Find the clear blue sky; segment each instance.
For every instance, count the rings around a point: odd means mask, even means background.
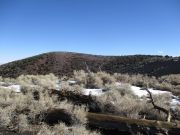
[[[56,51],[69,51],[96,54],[113,55],[145,54],[157,54],[179,56],[180,54],[180,0],[0,0],[0,63],[7,62],[45,52]]]

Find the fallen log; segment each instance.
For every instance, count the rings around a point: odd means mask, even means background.
[[[87,117],[89,121],[88,120],[89,127],[93,127],[95,129],[100,129],[106,134],[109,129],[111,131],[109,132],[116,131],[116,134],[125,134],[134,135],[138,134],[149,135],[159,134],[160,133],[166,135],[179,135],[180,131],[180,123],[173,123],[161,121],[152,120],[138,119],[130,119],[128,118],[111,115],[101,114],[91,113],[87,113]]]
[[[114,131],[118,131],[119,133],[136,134],[140,133],[147,134],[166,133],[166,132],[170,135],[178,135],[180,132],[180,124],[179,122],[175,123],[160,121],[153,120],[135,119],[131,119],[123,117],[112,115],[93,113],[89,113],[88,111],[87,116],[88,122],[87,124],[89,128],[95,129],[97,130],[98,129],[102,131],[106,131],[109,130]],[[52,122],[57,122],[53,124],[63,121],[61,122],[64,122],[67,124],[70,124],[65,122],[67,122],[68,122],[72,119],[70,115],[66,115],[64,110],[60,109],[56,109],[52,110],[49,110],[49,111],[45,113],[48,117],[44,119],[44,123],[45,122],[48,124],[52,124],[54,123]],[[65,116],[66,116],[66,118],[62,117]]]
[[[124,123],[131,125],[135,124],[136,125],[149,127],[164,128],[168,129],[173,128],[179,128],[180,130],[180,124],[179,122],[175,123],[173,123],[162,121],[151,120],[139,119],[131,119],[123,117],[112,115],[103,114],[91,113],[88,112],[87,114],[87,118],[88,118],[90,124],[95,124],[100,127],[109,128],[107,127],[112,128],[114,128],[114,126],[118,128],[118,125]],[[114,125],[111,127],[109,126]]]

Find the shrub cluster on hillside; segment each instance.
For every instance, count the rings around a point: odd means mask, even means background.
[[[56,135],[60,134],[65,135],[71,135],[75,134],[82,135],[99,135],[100,133],[95,131],[91,131],[86,128],[87,120],[86,115],[88,110],[90,106],[86,104],[77,104],[67,99],[60,100],[57,95],[51,95],[52,90],[56,90],[57,88],[57,84],[61,84],[60,85],[57,90],[63,91],[70,91],[77,94],[82,95],[82,90],[86,88],[96,89],[100,88],[106,91],[105,94],[95,97],[88,96],[93,100],[93,106],[99,108],[98,113],[111,114],[117,115],[130,118],[141,119],[162,120],[166,120],[166,115],[153,109],[152,103],[148,103],[148,99],[146,97],[139,99],[130,89],[130,84],[144,87],[148,85],[151,87],[174,92],[178,91],[180,83],[179,81],[180,75],[173,75],[165,76],[158,78],[139,75],[115,74],[111,75],[107,73],[103,72],[99,72],[95,73],[91,72],[87,73],[82,70],[78,71],[74,71],[74,75],[70,78],[67,77],[59,78],[52,74],[46,75],[22,75],[14,79],[8,78],[4,78],[0,77],[0,81],[9,84],[21,84],[21,93],[17,93],[12,90],[8,90],[0,86],[0,126],[6,127],[18,131],[18,132],[31,131],[38,135]],[[71,124],[69,126],[61,121],[53,126],[41,122],[47,117],[44,114],[53,109],[62,109],[67,113],[71,120]],[[162,95],[153,96],[154,100],[156,104],[164,108],[168,109],[170,108],[170,104],[171,97],[167,94]],[[180,113],[180,108],[178,105],[175,109],[178,116]],[[71,81],[75,81],[75,83],[68,83]],[[123,83],[119,86],[118,83]]]
[[[0,126],[7,127],[13,130],[16,130],[20,132],[29,131],[34,131],[38,135],[47,135],[72,134],[76,133],[82,135],[89,134],[96,135],[99,133],[86,130],[86,112],[88,109],[84,106],[77,106],[70,102],[66,101],[58,101],[57,96],[49,96],[49,89],[55,89],[54,85],[58,78],[51,74],[44,76],[35,76],[33,75],[21,76],[17,78],[16,83],[21,84],[23,93],[16,93],[12,90],[8,90],[6,89],[0,88]],[[44,114],[52,109],[61,109],[65,110],[72,120],[72,125],[68,126],[62,123],[60,123],[52,127],[40,122],[45,118]],[[34,127],[36,124],[36,128]]]
[[[177,95],[180,95],[180,74],[175,74],[158,77],[155,77],[144,75],[139,74],[135,75],[121,74],[115,73],[114,76],[116,80],[121,82],[130,83],[130,84],[142,87],[146,87],[148,83],[149,87],[156,89],[162,90],[169,91]]]

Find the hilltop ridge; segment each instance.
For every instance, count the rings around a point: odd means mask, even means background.
[[[53,73],[58,76],[67,75],[72,75],[73,71],[76,70],[87,70],[87,65],[90,71],[96,72],[102,70],[100,71],[105,71],[109,73],[117,73],[142,74],[146,74],[152,76],[158,76],[170,74],[176,74],[180,73],[180,57],[161,56],[157,55],[141,55],[113,56],[109,56],[95,55],[79,53],[69,52],[48,52],[50,53],[45,53],[27,58],[0,65],[0,76],[7,77],[16,77],[23,74],[33,74],[35,75],[40,74],[45,75],[43,74]]]

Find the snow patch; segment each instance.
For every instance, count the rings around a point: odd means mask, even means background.
[[[4,86],[0,86],[0,87],[5,89],[9,89],[13,91],[18,93],[21,92],[21,86],[19,85],[11,85],[6,87]]]
[[[176,96],[172,95],[172,98],[171,105],[174,106],[180,105],[180,98]]]
[[[131,91],[132,89],[133,93],[139,97],[146,96],[148,95],[147,91],[142,89],[139,87],[135,86],[131,86]],[[149,89],[148,89],[151,93],[155,95],[162,94],[171,94],[172,96],[172,93],[167,91],[157,90],[155,90],[151,88]]]
[[[172,107],[175,106],[180,105],[180,98],[179,98],[176,96],[172,95],[172,93],[167,91],[158,90],[154,90],[151,88],[152,89],[148,89],[152,94],[156,95],[161,94],[159,95],[164,94],[170,94],[172,98],[171,102],[170,103]],[[142,89],[139,87],[135,86],[131,86],[131,89],[135,95],[136,95],[140,98],[144,96],[147,96],[148,95],[147,91]]]
[[[60,80],[57,80],[56,83],[55,88],[56,86],[56,90],[60,91]]]
[[[6,87],[14,91],[15,92],[19,93],[20,91],[21,93],[21,86],[19,85],[13,85]]]
[[[71,80],[69,80],[68,83],[71,84],[76,84],[78,82]]]
[[[175,106],[180,105],[180,100],[174,99],[173,98],[170,104],[173,106]]]
[[[115,82],[116,87],[117,86],[121,86],[123,84],[120,82]]]
[[[0,82],[0,86],[5,85],[7,83],[3,82]]]
[[[99,96],[103,95],[103,93],[102,89],[86,89],[82,90],[83,95],[88,95]]]

